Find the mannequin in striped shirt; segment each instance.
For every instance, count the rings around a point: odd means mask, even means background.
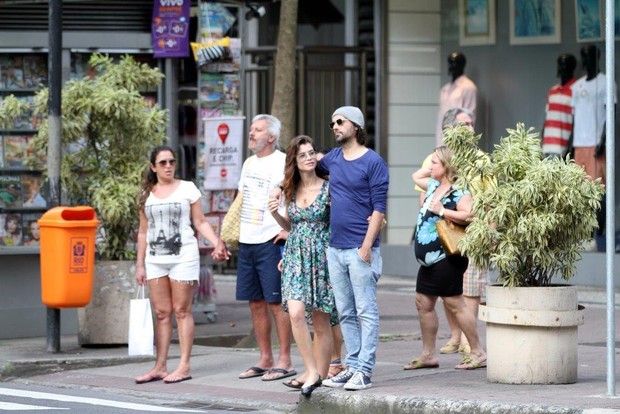
[[[546,117],[542,134],[542,148],[543,152],[546,156],[553,155],[565,156],[569,150],[569,145],[572,138],[573,128],[572,86],[576,80],[574,74],[577,64],[576,57],[570,54],[564,53],[557,58],[557,75],[560,79],[560,83],[552,87],[548,93],[546,108]]]

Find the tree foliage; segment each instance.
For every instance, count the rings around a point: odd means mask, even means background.
[[[62,137],[63,153],[61,165],[61,186],[72,204],[91,205],[97,212],[101,225],[101,241],[97,245],[97,254],[103,259],[120,260],[134,257],[135,251],[128,247],[137,227],[138,220],[136,201],[143,174],[148,165],[149,154],[153,147],[164,143],[167,112],[157,106],[151,107],[139,92],[153,89],[161,82],[163,75],[159,70],[137,62],[130,56],[124,56],[117,64],[107,55],[94,54],[89,63],[97,70],[97,75],[67,82],[62,91]],[[34,143],[38,156],[44,156],[47,152],[48,136],[47,114],[49,89],[44,89],[37,93],[34,112],[43,116],[44,121],[39,130]]]
[[[443,140],[454,153],[454,162],[461,175],[456,185],[470,187],[474,179],[487,184],[474,194],[473,211],[474,217],[460,246],[463,252],[477,267],[497,267],[500,281],[506,286],[548,286],[554,274],[568,280],[574,275],[583,242],[592,238],[593,230],[597,228],[596,212],[601,208],[600,201],[604,193],[604,188],[599,179],[593,181],[589,179],[584,170],[568,157],[564,159],[553,157],[543,158],[538,136],[520,122],[515,129],[507,129],[508,136],[502,139],[490,156],[479,149],[477,144],[480,138],[463,126],[447,129]]]

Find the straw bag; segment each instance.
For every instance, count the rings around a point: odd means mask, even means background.
[[[446,253],[446,255],[453,255],[460,254],[460,250],[458,246],[459,241],[465,236],[465,227],[444,219],[445,220],[438,220],[436,223],[437,232]]]
[[[220,233],[220,239],[230,245],[238,245],[239,241],[242,203],[243,201],[242,192],[239,192],[230,207],[223,220]]]

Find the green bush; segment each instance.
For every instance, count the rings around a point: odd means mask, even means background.
[[[62,89],[62,133],[61,188],[71,204],[90,205],[96,210],[101,223],[97,246],[98,258],[109,260],[121,260],[135,257],[135,251],[131,245],[138,225],[136,199],[143,173],[148,165],[148,158],[152,148],[165,142],[165,131],[168,113],[157,106],[151,108],[140,92],[155,89],[164,76],[159,70],[137,62],[131,56],[124,56],[117,64],[107,55],[94,54],[89,61],[98,73],[94,76],[67,82]],[[34,143],[38,158],[47,154],[48,135],[47,115],[49,89],[42,89],[37,95],[35,102],[35,114],[42,115],[44,119]]]
[[[480,138],[463,126],[451,128],[444,134],[444,141],[454,154],[454,162],[461,175],[456,185],[470,187],[472,176],[488,184],[474,194],[473,211],[474,217],[460,246],[464,254],[478,267],[498,268],[500,282],[509,287],[549,285],[553,276],[559,275],[566,281],[574,275],[584,241],[591,239],[597,225],[596,212],[601,208],[600,201],[604,193],[604,188],[599,179],[593,181],[588,178],[584,170],[569,158],[543,158],[538,136],[520,122],[515,129],[507,129],[508,136],[501,139],[492,154],[484,154],[477,145]]]

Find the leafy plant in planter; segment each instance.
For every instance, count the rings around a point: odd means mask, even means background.
[[[130,56],[124,56],[117,64],[107,55],[93,54],[89,63],[98,72],[95,76],[67,82],[62,91],[62,136],[63,154],[61,166],[61,185],[72,204],[92,205],[97,212],[101,225],[101,240],[97,245],[98,258],[106,260],[123,260],[135,257],[135,251],[128,247],[137,227],[136,199],[150,150],[165,141],[165,129],[167,121],[167,112],[155,106],[151,107],[140,92],[152,90],[161,82],[163,75],[159,70],[137,62]],[[48,135],[47,115],[49,90],[46,88],[37,93],[34,111],[44,119],[33,144],[38,157],[43,157],[47,153]]]
[[[460,246],[465,255],[476,265],[483,268],[496,267],[499,272],[499,282],[509,287],[547,286],[554,275],[559,274],[566,281],[574,275],[583,242],[590,239],[597,226],[596,214],[605,189],[599,180],[591,181],[582,168],[568,158],[543,158],[539,140],[536,134],[519,122],[515,129],[507,129],[508,137],[502,138],[490,157],[479,149],[477,143],[480,138],[463,126],[448,129],[443,140],[454,153],[454,162],[461,173],[458,184],[469,187],[466,176],[493,183],[475,194],[473,205],[474,219],[467,229],[467,233]]]

